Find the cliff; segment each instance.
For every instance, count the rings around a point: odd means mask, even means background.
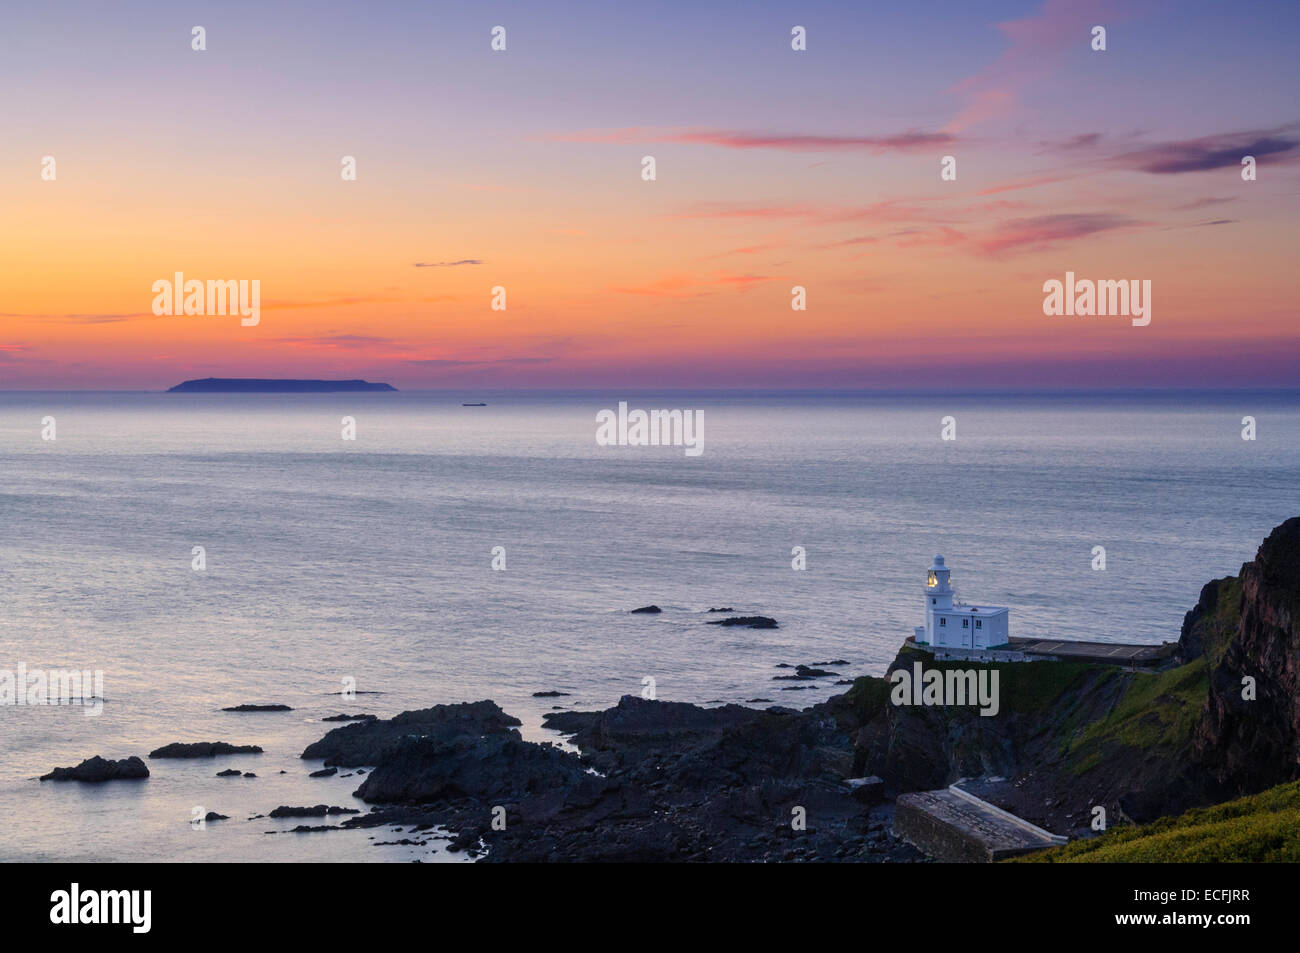
[[[1211,780],[1218,798],[1247,794],[1300,777],[1300,695],[1296,694],[1300,663],[1300,520],[1297,516],[1276,527],[1260,547],[1255,560],[1242,566],[1239,577],[1213,581],[1203,589],[1197,606],[1187,614],[1182,632],[1188,654],[1200,651],[1211,667],[1208,698],[1194,734],[1195,761]]]
[[[961,778],[999,777],[1008,779],[989,798],[1030,820],[1062,833],[1086,833],[1094,806],[1104,806],[1109,820],[1142,822],[1254,792],[1300,777],[1300,700],[1297,696],[1297,661],[1300,656],[1300,518],[1292,518],[1274,529],[1239,575],[1210,582],[1184,620],[1174,668],[1154,674],[1085,663],[1029,663],[999,666],[1003,707],[999,717],[983,718],[970,708],[900,707],[889,704],[887,679],[859,679],[848,693],[824,705],[853,740],[856,773],[881,775],[893,793],[945,786]],[[902,650],[889,672],[923,658],[928,668],[982,668],[971,663],[935,663],[913,650]],[[1244,677],[1255,679],[1255,699],[1243,698]]]

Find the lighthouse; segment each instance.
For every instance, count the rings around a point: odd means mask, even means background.
[[[983,649],[1003,646],[1009,643],[1008,629],[1009,608],[1001,606],[971,605],[957,602],[950,581],[951,570],[947,567],[943,555],[936,555],[932,564],[927,571],[924,593],[925,601],[925,625],[915,627],[914,642],[936,648]]]

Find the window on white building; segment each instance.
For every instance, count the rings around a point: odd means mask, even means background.
[[[962,623],[964,628],[968,628],[969,626],[969,619],[963,619]]]
[[[976,628],[982,628],[982,620],[976,620]]]
[[[946,627],[946,617],[941,617],[939,623],[941,627]]]

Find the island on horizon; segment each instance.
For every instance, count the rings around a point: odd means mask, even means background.
[[[392,385],[382,382],[370,382],[358,379],[348,380],[253,379],[241,378],[205,378],[185,381],[168,389],[166,393],[317,393],[371,391],[397,391]]]

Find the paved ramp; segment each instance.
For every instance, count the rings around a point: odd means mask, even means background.
[[[893,833],[937,860],[951,862],[992,862],[1068,842],[1068,838],[1053,834],[962,790],[955,785],[946,789],[901,795],[897,800]]]

